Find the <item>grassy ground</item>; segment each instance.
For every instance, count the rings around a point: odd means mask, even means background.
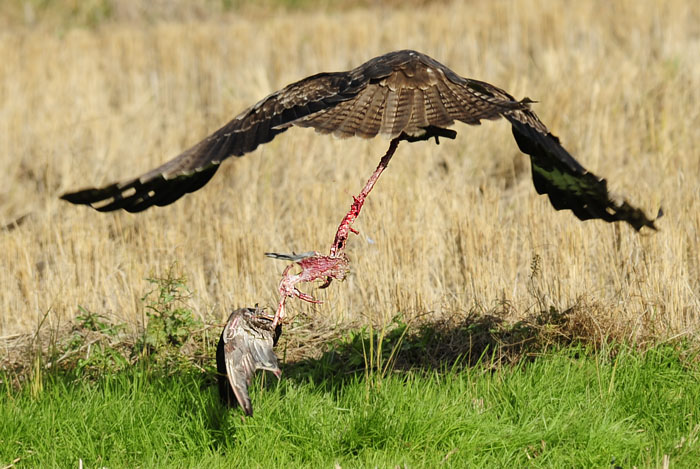
[[[0,426],[0,463],[17,462],[17,467],[76,467],[81,458],[87,467],[334,467],[534,467],[663,467],[665,456],[673,467],[693,467],[700,457],[700,414],[696,405],[700,397],[700,374],[682,347],[659,346],[642,353],[624,347],[595,352],[579,347],[556,348],[516,365],[493,368],[488,366],[427,368],[381,375],[378,371],[367,373],[347,365],[354,360],[351,347],[341,345],[317,360],[286,366],[284,378],[279,383],[269,374],[262,388],[258,379],[252,393],[256,415],[243,420],[241,411],[228,411],[220,406],[211,377],[192,368],[167,377],[142,365],[89,382],[53,375],[44,376],[44,390],[33,396],[29,385],[20,392],[6,390],[0,394],[0,420],[17,424]]]
[[[234,462],[245,467],[440,467],[528,466],[541,467],[687,467],[700,456],[700,418],[696,406],[700,391],[697,342],[680,339],[665,343],[624,345],[592,332],[588,305],[564,311],[544,310],[516,323],[507,322],[507,310],[498,316],[478,314],[448,318],[437,316],[409,324],[397,316],[386,328],[348,331],[314,328],[304,321],[287,325],[276,351],[283,361],[283,380],[258,375],[250,392],[256,415],[246,420],[240,410],[223,408],[217,397],[214,351],[221,325],[201,323],[187,306],[186,282],[171,270],[165,278],[154,278],[142,304],[149,319],[140,331],[130,332],[128,327],[86,310],[60,330],[43,329],[29,341],[17,342],[0,370],[0,421],[11,423],[0,427],[0,467],[67,467],[83,461],[85,467],[228,467]]]

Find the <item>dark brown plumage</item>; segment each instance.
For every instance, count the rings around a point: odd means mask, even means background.
[[[88,204],[101,211],[121,209],[136,213],[153,205],[163,206],[172,203],[186,193],[195,191],[208,182],[224,159],[253,151],[258,145],[268,142],[291,126],[309,127],[344,138],[352,136],[371,138],[379,135],[413,141],[442,136],[453,138],[456,132],[445,128],[458,121],[476,126],[483,119],[505,118],[511,123],[514,136],[521,151],[530,155],[534,185],[538,193],[547,194],[555,210],[570,209],[581,220],[598,218],[607,221],[626,221],[637,230],[644,226],[655,229],[654,220],[626,201],[618,202],[609,195],[606,181],[587,171],[561,146],[558,138],[550,133],[530,108],[532,101],[526,98],[519,101],[504,91],[487,83],[462,77],[428,56],[415,51],[405,50],[388,53],[347,72],[320,73],[294,83],[270,95],[242,113],[208,137],[161,166],[133,180],[64,194],[63,199],[76,204]]]

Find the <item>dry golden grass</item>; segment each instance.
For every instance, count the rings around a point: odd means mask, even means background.
[[[562,310],[580,301],[590,304],[594,322],[625,325],[630,334],[662,337],[694,331],[700,314],[700,61],[700,4],[691,0],[592,2],[539,0],[531,2],[460,2],[420,7],[337,9],[191,15],[153,21],[115,19],[93,28],[25,26],[5,17],[0,46],[0,224],[31,214],[15,229],[0,230],[0,336],[32,329],[47,310],[49,321],[67,321],[80,306],[125,320],[139,320],[148,275],[163,273],[175,260],[197,294],[192,304],[201,315],[224,318],[232,307],[276,303],[276,288],[284,263],[264,258],[263,251],[327,251],[342,215],[388,145],[387,141],[338,140],[295,128],[243,158],[228,161],[206,187],[171,206],[137,214],[102,214],[58,200],[63,191],[135,176],[178,153],[260,98],[290,82],[318,71],[345,70],[386,51],[410,47],[427,53],[463,75],[492,82],[519,97],[530,96],[540,117],[587,169],[608,178],[612,188],[653,214],[660,204],[666,210],[658,233],[639,235],[627,226],[578,221],[569,211],[557,212],[533,190],[527,157],[519,153],[505,121],[484,123],[480,128],[458,125],[456,142],[403,144],[370,197],[356,225],[362,233],[348,242],[354,272],[346,282],[317,293],[326,304],[314,307],[291,302],[292,310],[342,322],[434,311],[438,315],[505,307],[514,321],[538,309],[542,301]],[[532,259],[539,258],[539,274],[531,276]]]

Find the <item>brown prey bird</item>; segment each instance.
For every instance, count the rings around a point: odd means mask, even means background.
[[[253,409],[248,391],[251,380],[255,372],[260,369],[272,372],[278,379],[281,375],[281,371],[273,349],[281,333],[281,324],[271,328],[271,319],[266,317],[261,309],[253,308],[241,308],[231,313],[222,332],[218,343],[216,355],[219,395],[224,405],[232,406],[239,404],[247,416],[253,416]]]

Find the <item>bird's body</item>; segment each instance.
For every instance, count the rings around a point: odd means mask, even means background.
[[[606,181],[589,172],[566,151],[533,112],[528,98],[518,101],[503,90],[487,83],[462,77],[427,55],[415,51],[403,50],[379,56],[347,72],[321,73],[301,80],[273,93],[241,113],[217,131],[173,159],[133,180],[65,194],[61,198],[73,203],[90,205],[101,211],[124,210],[138,212],[154,205],[163,206],[173,202],[185,194],[197,190],[207,183],[224,159],[249,153],[292,126],[311,127],[322,133],[344,138],[352,136],[371,138],[380,134],[389,138],[412,141],[436,137],[454,137],[455,132],[446,128],[459,121],[476,126],[483,119],[505,118],[511,123],[514,136],[520,149],[531,157],[533,180],[537,193],[548,195],[555,210],[570,209],[581,220],[598,218],[607,221],[626,221],[638,230],[644,226],[654,228],[654,221],[626,201],[618,202],[608,193]]]

